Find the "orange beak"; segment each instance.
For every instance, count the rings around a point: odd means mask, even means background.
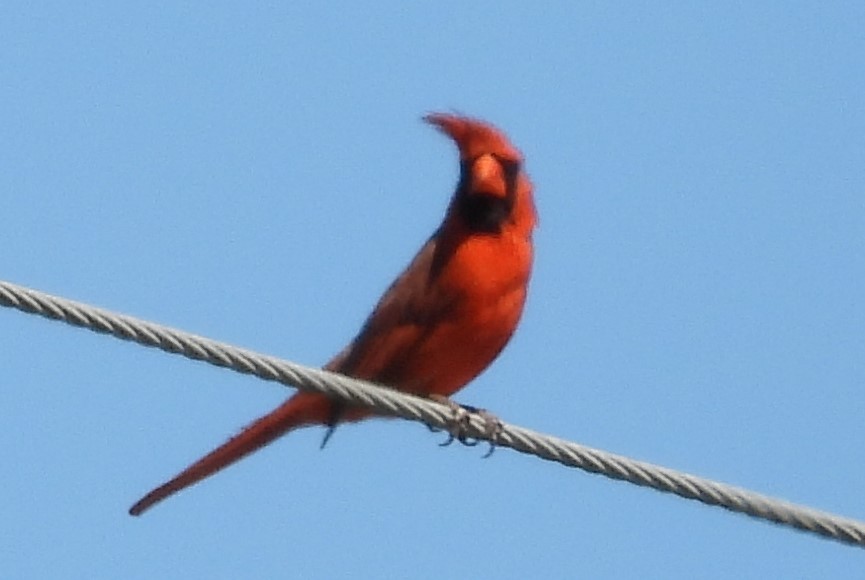
[[[507,197],[507,188],[501,165],[492,155],[486,154],[476,158],[473,162],[471,170],[470,192],[483,194],[503,198]]]

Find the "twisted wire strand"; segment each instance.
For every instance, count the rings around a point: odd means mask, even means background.
[[[327,371],[307,367],[146,321],[44,293],[0,280],[0,305],[52,319],[179,355],[286,385],[322,393],[355,404],[369,406],[384,414],[422,422],[446,430],[453,423],[453,410],[442,404]],[[690,499],[848,544],[865,548],[865,523],[777,499],[740,488],[595,449],[519,427],[503,423],[495,444],[571,467]],[[473,414],[468,416],[466,435],[472,438],[488,439],[488,429],[484,418]]]

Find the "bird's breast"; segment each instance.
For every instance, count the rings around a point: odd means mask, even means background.
[[[424,378],[423,394],[451,395],[473,379],[493,361],[509,341],[521,317],[526,297],[532,258],[530,242],[517,239],[504,239],[494,236],[476,236],[465,239],[452,253],[436,281],[450,301],[448,315],[427,338],[417,354],[414,376]]]

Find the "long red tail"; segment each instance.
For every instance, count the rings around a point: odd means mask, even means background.
[[[129,513],[136,516],[173,494],[206,478],[210,475],[268,444],[287,432],[298,427],[315,424],[326,424],[330,418],[331,401],[326,397],[317,393],[300,392],[270,413],[256,420],[240,433],[193,464],[169,481],[148,493],[130,508]]]

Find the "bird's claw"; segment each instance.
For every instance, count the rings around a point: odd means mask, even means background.
[[[489,449],[483,458],[487,458],[491,456],[495,449],[503,428],[501,421],[494,415],[483,409],[468,405],[461,405],[446,397],[433,395],[431,399],[448,407],[452,413],[452,417],[448,424],[448,438],[439,446],[447,446],[452,444],[455,440],[466,446],[475,447],[482,439],[468,437],[466,433],[468,429],[471,415],[476,415],[484,420],[484,432],[485,438],[489,443]],[[433,432],[438,432],[443,429],[428,425],[429,429]]]

